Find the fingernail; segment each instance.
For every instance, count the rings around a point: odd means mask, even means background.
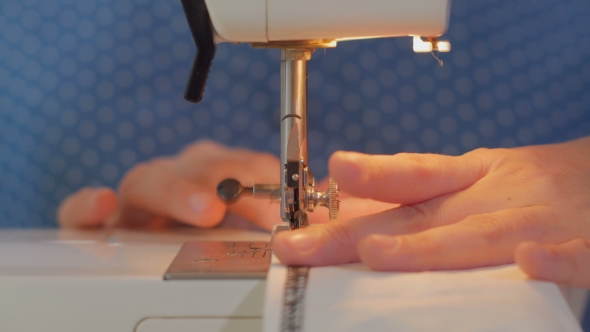
[[[191,209],[194,213],[200,214],[205,212],[209,205],[209,196],[207,195],[199,194],[195,194],[190,197],[189,201],[189,205]]]
[[[394,237],[382,235],[372,235],[371,239],[375,245],[379,246],[382,250],[386,250],[388,251],[396,249],[399,243],[398,237]]]
[[[303,231],[299,232],[294,232],[294,234],[288,236],[287,240],[293,248],[300,252],[308,252],[313,250],[317,245],[319,239],[319,235],[314,232],[310,232]]]

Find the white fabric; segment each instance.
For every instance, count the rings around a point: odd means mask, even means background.
[[[547,331],[580,332],[581,328],[555,284],[529,280],[515,265],[459,271],[412,273],[388,273],[371,271],[360,263],[340,266],[311,268],[305,299],[304,331],[451,331],[456,332],[479,331]],[[273,262],[268,276],[264,314],[264,332],[279,331],[283,291],[286,273],[286,268],[273,257]]]

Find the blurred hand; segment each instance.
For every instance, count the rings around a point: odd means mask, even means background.
[[[342,189],[358,197],[403,205],[383,212],[342,222],[332,222],[320,226],[278,234],[272,246],[282,263],[294,265],[328,265],[362,261],[375,270],[415,271],[447,269],[460,269],[509,263],[516,260],[525,271],[535,278],[565,281],[578,285],[590,285],[590,250],[587,243],[590,238],[590,139],[586,138],[562,144],[506,149],[479,149],[457,157],[428,154],[399,154],[391,156],[372,156],[349,152],[337,152],[331,158],[329,165],[331,175],[339,184]]]
[[[226,178],[235,178],[245,185],[257,183],[279,184],[280,169],[278,159],[272,155],[248,150],[233,149],[208,141],[194,143],[176,156],[169,158],[160,158],[136,166],[125,175],[119,186],[118,193],[108,188],[84,188],[64,200],[58,211],[58,220],[60,225],[66,227],[91,227],[100,226],[106,223],[129,227],[162,227],[179,222],[200,227],[212,227],[220,224],[227,213],[235,214],[243,220],[247,220],[264,229],[271,229],[274,224],[281,223],[280,214],[280,204],[263,199],[258,200],[243,198],[233,205],[227,206],[216,197],[216,188],[219,182]],[[349,198],[343,197],[346,201],[341,215],[351,218],[389,208],[393,205],[367,199]],[[327,222],[327,210],[319,209],[310,215],[311,222]]]
[[[201,227],[212,227],[220,223],[228,210],[256,223],[259,227],[268,228],[279,220],[279,204],[271,204],[269,200],[242,199],[229,207],[216,197],[216,186],[223,179],[233,177],[244,183],[279,183],[279,162],[273,155],[244,150],[233,149],[208,141],[194,143],[176,156],[168,158],[159,158],[137,165],[126,174],[119,185],[118,193],[109,188],[85,188],[65,199],[58,210],[58,221],[61,226],[72,227],[100,226],[106,222],[128,227],[159,227],[178,222]]]

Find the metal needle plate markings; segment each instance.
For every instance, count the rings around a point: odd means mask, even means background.
[[[216,241],[191,241],[184,244],[166,272],[164,276],[165,280],[219,279],[265,279],[270,266],[271,254],[271,250],[269,242],[256,242],[240,241],[236,242]]]

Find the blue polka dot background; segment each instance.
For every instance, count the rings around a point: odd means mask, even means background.
[[[172,154],[196,139],[209,138],[228,144],[279,153],[279,53],[275,50],[256,50],[247,45],[220,44],[202,104],[192,105],[182,98],[195,48],[179,1],[69,0],[20,1],[4,0],[0,5],[0,211],[1,226],[31,227],[54,226],[56,205],[67,195],[85,185],[116,185],[126,170],[138,162],[163,154]],[[451,23],[447,38],[452,42],[453,52],[441,55],[443,67],[429,54],[413,54],[409,38],[343,42],[335,49],[316,51],[309,69],[310,163],[317,175],[326,175],[326,159],[335,150],[346,149],[370,153],[429,152],[456,155],[478,147],[503,147],[564,141],[590,133],[590,4],[586,1],[453,1]]]
[[[275,50],[252,49],[249,45],[219,44],[203,102],[197,106],[184,101],[183,94],[195,49],[179,0],[1,0],[0,5],[0,227],[51,227],[56,225],[55,211],[62,198],[84,186],[104,185],[115,187],[125,172],[139,162],[158,156],[177,153],[185,145],[205,137],[230,145],[279,153],[279,53]],[[441,153],[455,155],[480,147],[509,147],[565,141],[590,134],[590,2],[586,0],[453,0],[449,30],[445,37],[452,43],[452,52],[440,55],[443,67],[429,54],[413,54],[410,38],[384,39],[343,42],[335,49],[316,50],[309,67],[309,126],[310,164],[317,176],[326,176],[326,160],[332,152],[341,149],[387,154],[405,151]]]
[[[202,104],[192,105],[182,98],[195,48],[179,1],[69,0],[20,1],[4,0],[0,5],[0,177],[0,218],[2,226],[54,226],[56,205],[67,195],[85,185],[116,185],[125,171],[138,162],[163,154],[172,154],[196,139],[209,138],[228,144],[279,153],[279,53],[275,50],[256,50],[247,45],[220,44]],[[346,149],[370,153],[429,152],[457,155],[478,147],[503,147],[564,141],[590,133],[590,4],[586,1],[453,1],[451,24],[447,38],[452,42],[453,52],[441,55],[443,67],[429,54],[413,54],[409,38],[343,42],[335,49],[320,50],[315,53],[309,69],[310,162],[317,175],[326,175],[326,159],[335,150]]]

